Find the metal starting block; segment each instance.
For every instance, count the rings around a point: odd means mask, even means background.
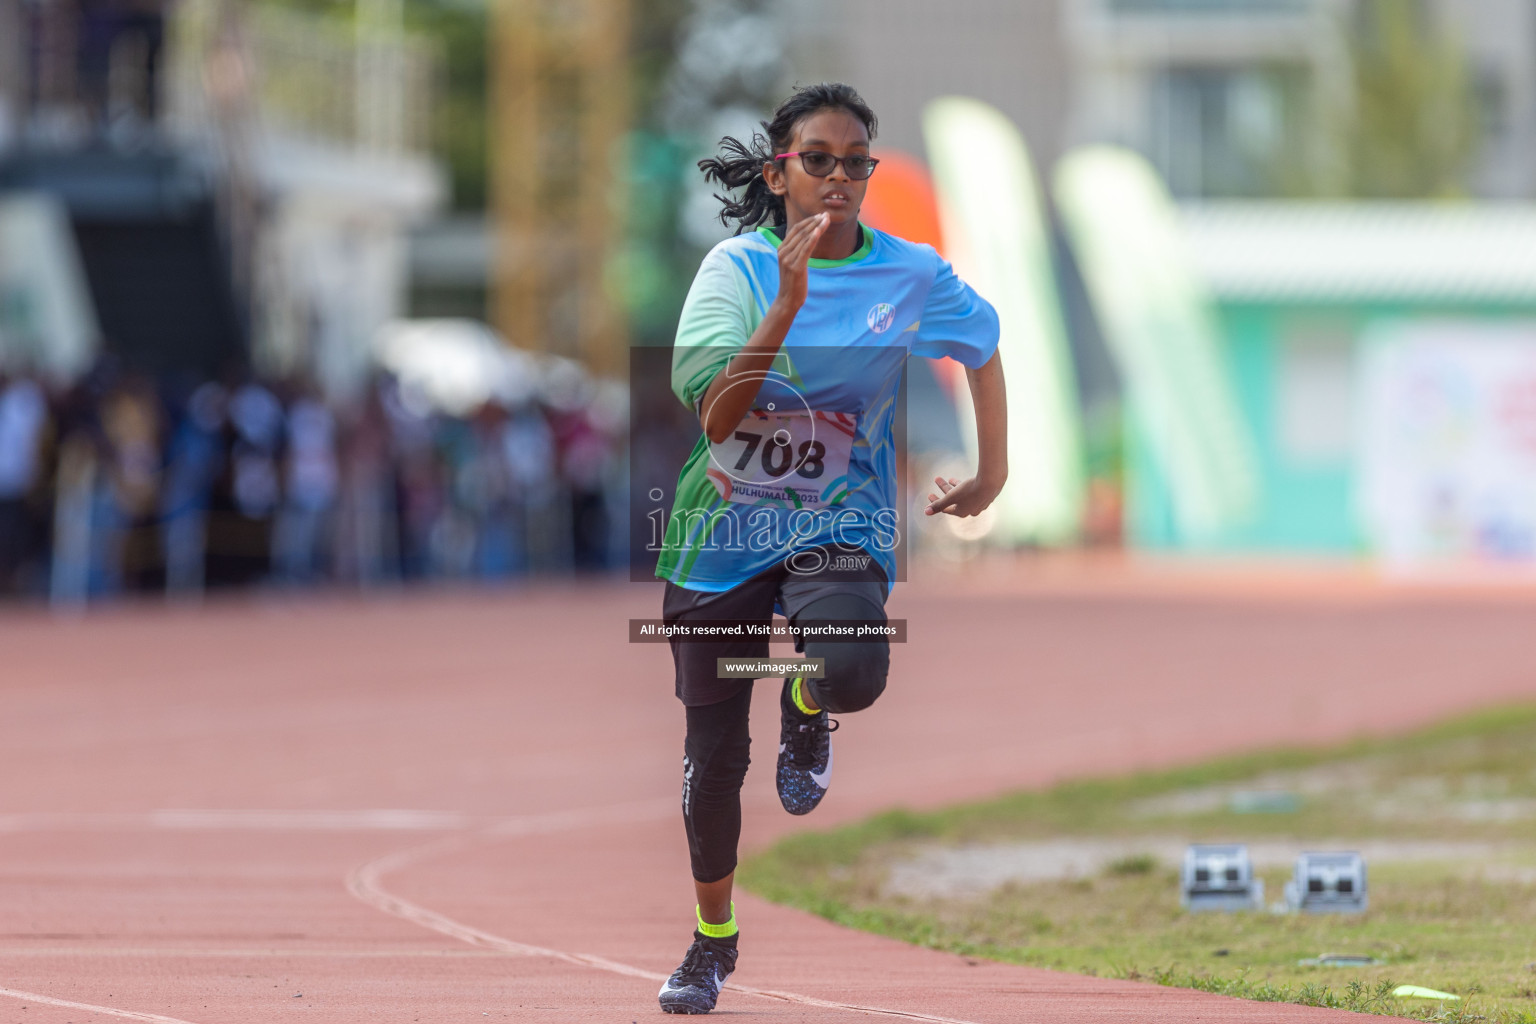
[[[1296,861],[1294,877],[1285,887],[1285,903],[1293,910],[1315,913],[1362,913],[1368,907],[1367,874],[1364,860],[1357,852],[1309,852],[1300,854]]]
[[[1260,909],[1264,907],[1264,884],[1254,877],[1251,860],[1244,844],[1198,845],[1189,846],[1185,855],[1182,873],[1181,905],[1191,911],[1238,911]]]

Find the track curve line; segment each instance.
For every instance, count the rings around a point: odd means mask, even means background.
[[[4,988],[0,988],[0,996],[70,1009],[78,1009],[135,1021],[148,1022],[152,1024],[194,1024],[183,1019],[150,1013],[120,1009],[99,1005],[60,999],[39,994]]]
[[[384,887],[383,880],[395,872],[469,847],[522,835],[544,834],[582,827],[651,820],[676,811],[675,801],[650,800],[510,819],[474,833],[454,835],[387,854],[354,868],[344,879],[349,894],[375,909],[466,943],[510,955],[549,958],[579,966],[652,982],[665,982],[667,975],[589,954],[572,953],[515,941],[474,927],[400,897]],[[980,1024],[974,1021],[896,1009],[824,1000],[801,994],[727,983],[724,988],[745,995],[783,1003],[938,1024]]]

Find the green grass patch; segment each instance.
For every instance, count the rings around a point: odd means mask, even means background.
[[[1329,749],[1272,751],[1128,777],[1081,780],[931,812],[892,811],[834,831],[794,835],[742,864],[737,879],[753,892],[837,922],[960,954],[1112,977],[1138,979],[1264,1001],[1280,1001],[1439,1020],[1536,1024],[1536,706],[1480,713],[1399,738],[1360,740]],[[1371,842],[1404,855],[1370,860],[1370,910],[1363,915],[1190,914],[1180,909],[1176,865],[1137,844],[1167,846],[1169,840],[1294,844],[1295,851]],[[904,891],[892,881],[955,851],[982,849],[1025,858],[1036,845],[1063,838],[1119,851],[1076,877],[1025,876],[981,891]],[[1397,984],[1420,985],[1464,996],[1459,1003],[1401,999],[1390,994]],[[1328,954],[1368,955],[1379,962],[1367,967],[1301,966],[1298,961]],[[1476,853],[1436,860],[1406,858],[1429,843],[1457,843]],[[1270,901],[1279,900],[1289,865],[1261,869]]]

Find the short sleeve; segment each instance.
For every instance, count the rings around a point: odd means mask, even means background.
[[[750,287],[730,256],[717,248],[706,256],[691,286],[681,313],[674,347],[671,378],[673,391],[682,402],[697,411],[699,403],[712,381],[735,353],[745,346],[754,328],[751,315],[753,308]]]
[[[948,262],[936,256],[936,272],[911,350],[913,354],[930,358],[950,357],[970,368],[980,367],[992,357],[998,345],[999,321],[993,306],[956,275]]]

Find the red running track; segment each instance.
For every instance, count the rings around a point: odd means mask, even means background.
[[[197,1024],[661,1020],[654,992],[688,944],[693,902],[677,804],[682,728],[665,645],[627,645],[626,619],[659,615],[657,587],[622,583],[370,598],[244,599],[193,611],[129,606],[70,621],[14,609],[0,617],[4,710],[0,725],[0,1022],[132,1021]],[[1003,568],[898,587],[890,613],[909,619],[911,642],[894,650],[891,685],[877,706],[842,723],[833,791],[810,820],[785,816],[772,791],[777,692],[761,685],[755,709],[759,763],[747,780],[745,847],[758,847],[796,828],[832,826],[894,805],[929,807],[1071,776],[1163,765],[1259,746],[1403,730],[1461,710],[1536,696],[1530,593],[1395,591],[1343,574],[1189,576]],[[968,960],[854,932],[742,895],[742,963],[716,1014],[762,1021],[1319,1021],[1347,1015]]]

